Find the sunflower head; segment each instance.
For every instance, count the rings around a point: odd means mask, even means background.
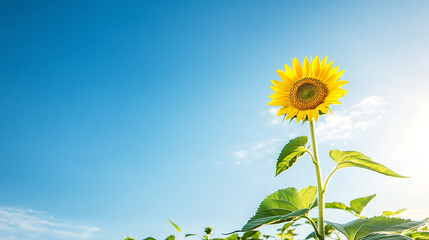
[[[331,104],[340,104],[338,99],[344,96],[348,91],[340,88],[348,82],[340,80],[345,70],[339,72],[339,66],[333,69],[333,61],[327,63],[327,56],[320,62],[319,56],[316,56],[310,64],[309,59],[306,57],[302,66],[296,57],[293,60],[293,68],[285,64],[285,71],[281,70],[277,70],[282,80],[272,80],[274,86],[271,86],[275,93],[269,97],[273,99],[268,105],[281,106],[277,115],[285,115],[285,119],[297,118],[297,122],[301,121],[317,121],[319,116],[329,112]]]

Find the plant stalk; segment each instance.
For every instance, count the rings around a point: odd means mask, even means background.
[[[312,140],[313,154],[315,162],[314,161],[316,171],[318,188],[318,203],[319,215],[318,222],[319,234],[319,238],[320,240],[324,240],[325,239],[324,226],[324,191],[322,183],[322,178],[320,164],[317,151],[317,148],[315,132],[314,120],[310,120],[310,127]]]

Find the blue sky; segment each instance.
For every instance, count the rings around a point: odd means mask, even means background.
[[[427,105],[429,87],[428,74],[429,3],[425,1],[295,2],[287,1],[138,1],[1,1],[0,9],[0,237],[7,239],[120,239],[131,233],[139,239],[149,236],[164,238],[175,231],[165,219],[170,218],[185,231],[202,234],[204,226],[213,225],[216,236],[240,228],[254,212],[264,197],[280,188],[293,186],[300,188],[316,183],[310,159],[304,158],[286,173],[274,178],[275,160],[280,149],[292,137],[309,134],[307,125],[288,124],[273,116],[274,110],[268,106],[271,80],[279,79],[275,70],[292,63],[292,59],[327,55],[346,71],[343,79],[351,81],[345,87],[350,93],[342,99],[343,105],[333,107],[336,117],[324,117],[317,124],[324,177],[334,165],[327,154],[331,148],[360,151],[411,179],[394,179],[359,169],[345,169],[333,178],[325,200],[348,202],[352,199],[378,193],[365,214],[372,215],[385,211],[409,207],[403,217],[420,218],[429,216],[428,191],[422,190],[428,183],[425,137],[429,134]],[[349,221],[353,216],[333,211],[328,213],[327,220]]]

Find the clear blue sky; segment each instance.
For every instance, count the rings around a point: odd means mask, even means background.
[[[239,229],[254,212],[265,196],[282,187],[303,187],[316,183],[310,159],[303,159],[287,173],[274,179],[274,162],[282,144],[294,136],[308,133],[308,126],[278,122],[272,115],[269,108],[270,80],[279,79],[275,70],[292,63],[292,59],[327,55],[347,71],[343,78],[351,82],[344,88],[351,92],[342,99],[343,105],[332,107],[338,118],[346,121],[348,126],[336,133],[338,126],[324,118],[320,122],[320,134],[326,134],[320,146],[325,177],[333,166],[326,154],[332,146],[344,150],[359,150],[402,174],[414,176],[407,180],[397,180],[362,170],[346,169],[333,180],[326,201],[343,201],[378,193],[367,215],[379,214],[383,204],[389,211],[409,206],[411,214],[429,213],[428,192],[417,189],[429,180],[424,172],[429,166],[423,158],[424,136],[429,134],[425,122],[428,118],[428,77],[429,1],[296,2],[290,1],[0,1],[0,221],[11,223],[6,227],[0,224],[0,237],[32,239],[93,239],[114,240],[132,234],[139,239],[149,236],[164,238],[175,231],[165,219],[170,217],[186,232],[202,233],[204,226],[212,225],[217,235]],[[351,220],[352,216],[336,213],[327,217],[341,216],[340,221]],[[10,216],[17,216],[16,224],[10,222]],[[43,219],[54,224],[44,226]]]

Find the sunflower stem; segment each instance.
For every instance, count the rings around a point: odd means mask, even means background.
[[[318,157],[316,140],[315,131],[314,120],[310,120],[310,127],[312,139],[313,150],[314,162],[316,171],[318,187],[318,203],[319,215],[318,222],[319,234],[319,238],[320,240],[324,240],[325,239],[324,226],[324,191],[322,183],[322,177],[319,159]]]

